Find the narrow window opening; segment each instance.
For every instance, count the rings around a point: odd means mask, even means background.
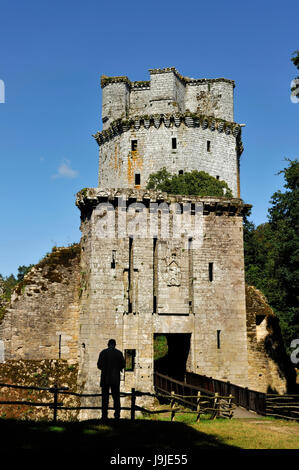
[[[220,349],[221,345],[220,342],[220,338],[221,330],[217,330],[217,349]]]
[[[129,240],[129,264],[128,283],[128,295],[128,313],[132,313],[132,307],[133,309],[132,300],[132,286],[133,266],[133,238],[130,237]]]
[[[136,350],[134,349],[126,349],[125,352],[125,371],[134,371],[135,367],[135,362]]]
[[[136,151],[137,149],[137,140],[132,140],[131,143],[131,149],[132,151]]]
[[[138,173],[136,173],[135,176],[135,185],[140,185],[141,183],[141,175]]]
[[[153,313],[157,313],[157,238],[153,238]]]
[[[209,281],[212,282],[213,280],[213,263],[209,263]]]
[[[177,149],[177,139],[176,138],[172,138],[172,149]]]
[[[178,174],[181,175],[183,175],[184,171],[183,170],[179,170]]]
[[[115,269],[116,263],[116,250],[112,250],[112,258],[111,265],[111,269]]]
[[[208,139],[207,141],[207,151],[210,152],[211,144],[211,143]]]
[[[63,335],[59,334],[59,346],[58,344],[59,348],[59,349],[58,353],[59,352],[58,356],[60,360],[61,358],[61,336]]]
[[[219,180],[219,175],[218,176],[217,174],[216,179]]]

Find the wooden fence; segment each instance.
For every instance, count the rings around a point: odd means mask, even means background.
[[[189,390],[189,395],[179,394],[171,389],[169,394],[167,390],[160,388],[161,393],[140,392],[132,388],[130,393],[121,392],[120,397],[130,397],[130,406],[121,406],[121,410],[125,410],[130,411],[130,417],[133,421],[136,415],[136,411],[140,411],[144,413],[151,414],[170,413],[170,419],[173,420],[176,413],[196,413],[196,422],[202,413],[209,413],[212,419],[222,416],[226,413],[227,417],[232,417],[234,408],[233,397],[221,397],[216,394],[203,395],[197,387],[188,386],[185,391]],[[11,400],[0,401],[0,405],[21,405],[33,407],[47,407],[53,410],[53,421],[56,423],[59,410],[81,410],[86,409],[97,410],[101,410],[103,406],[64,406],[61,400],[64,395],[70,395],[78,397],[101,397],[102,393],[88,394],[69,391],[67,387],[60,387],[56,385],[49,387],[25,386],[2,383],[0,383],[0,388],[5,387],[15,389],[46,391],[53,395],[53,400],[48,402],[36,402],[24,400],[15,401]],[[136,404],[136,398],[142,396],[146,396],[160,398],[166,398],[170,400],[170,404],[168,408],[154,410],[150,410]],[[182,384],[169,378],[167,382],[175,384],[176,390]],[[161,379],[166,378],[159,373]],[[184,408],[176,406],[182,404]],[[186,412],[186,407],[191,409]],[[223,402],[225,398],[225,406]],[[107,408],[112,410],[112,407]]]
[[[299,421],[299,395],[287,395],[267,394],[266,403],[266,415],[286,419],[295,420]]]
[[[266,404],[267,394],[233,384],[228,381],[223,381],[202,375],[186,371],[185,378],[186,383],[199,387],[203,390],[213,393],[217,392],[220,395],[228,396],[233,395],[236,406],[240,406],[248,410],[251,410],[262,415],[266,415]]]
[[[174,379],[157,372],[154,373],[154,386],[160,397],[169,398],[172,410],[172,420],[176,411],[174,407],[176,402],[194,411],[191,412],[198,414],[196,420],[200,419],[200,414],[210,414],[211,419],[217,417],[228,418],[232,418],[235,407],[234,398],[231,394],[226,396],[222,395],[217,392],[212,392],[197,386],[192,385]],[[191,413],[188,411],[181,410],[181,412]]]

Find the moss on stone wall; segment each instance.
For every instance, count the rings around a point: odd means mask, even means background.
[[[70,365],[66,360],[43,360],[39,361],[29,360],[20,360],[16,361],[10,361],[0,364],[0,383],[28,386],[47,387],[52,387],[55,385],[62,387],[68,387],[70,391],[78,392],[77,380],[78,366],[77,364]],[[41,420],[52,420],[53,414],[53,410],[47,407],[38,407],[27,405],[0,405],[0,417],[3,418]],[[15,401],[48,402],[53,402],[53,394],[47,391],[16,389],[5,387],[0,387],[0,400]],[[58,395],[58,401],[63,401],[64,406],[71,406],[73,407],[81,405],[78,397],[67,395]],[[76,420],[78,415],[78,410],[62,410],[58,412],[58,420]]]
[[[42,269],[44,272],[44,277],[50,282],[56,282],[60,283],[63,279],[63,275],[61,272],[61,267],[70,268],[72,267],[72,261],[80,255],[80,244],[74,244],[67,247],[53,247],[52,252],[47,254],[38,264],[34,266],[34,270],[38,269]],[[31,270],[24,278],[15,288],[15,293],[19,295],[24,291],[25,286],[31,284],[31,274],[34,272]],[[43,290],[47,290],[47,286],[42,286]]]

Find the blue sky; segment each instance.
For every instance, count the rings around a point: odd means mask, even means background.
[[[3,275],[16,274],[18,266],[36,263],[55,245],[62,246],[80,240],[80,214],[75,205],[75,195],[81,188],[97,186],[98,158],[98,147],[91,135],[100,129],[101,90],[100,75],[127,75],[132,80],[149,80],[148,69],[174,66],[185,76],[210,78],[223,77],[235,80],[235,121],[247,124],[243,131],[243,142],[245,149],[241,159],[241,197],[253,206],[252,219],[256,225],[265,222],[271,194],[283,186],[282,176],[277,174],[285,165],[284,157],[298,158],[298,129],[299,105],[290,101],[290,83],[297,71],[290,60],[292,53],[299,49],[298,2],[258,1],[196,1],[182,2],[171,0],[145,2],[127,1],[102,2],[93,0],[9,1],[0,2],[0,78],[5,84],[5,103],[0,103],[0,174],[1,200],[0,271]]]

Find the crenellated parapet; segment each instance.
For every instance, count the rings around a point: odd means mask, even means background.
[[[189,128],[198,128],[207,129],[228,135],[232,134],[236,138],[238,138],[238,143],[239,155],[243,152],[243,147],[241,141],[241,128],[239,124],[210,116],[201,115],[193,113],[193,114],[187,112],[183,114],[163,114],[136,116],[135,118],[127,119],[117,119],[110,124],[109,128],[97,133],[93,135],[99,146],[104,143],[112,139],[117,135],[121,134],[130,130],[130,129],[138,131],[142,127],[146,129],[154,126],[157,130],[162,124],[167,128],[176,127],[180,127],[182,124]]]
[[[189,84],[193,85],[200,84],[211,84],[219,82],[225,82],[235,86],[234,80],[223,78],[223,77],[211,79],[205,78],[193,78],[185,77],[178,72],[175,67],[168,67],[161,69],[157,68],[153,69],[149,69],[150,74],[153,75],[158,74],[173,73],[184,85]],[[101,87],[103,88],[109,84],[116,83],[126,83],[128,87],[132,88],[137,87],[150,87],[150,81],[132,81],[126,76],[111,76],[101,75]]]

